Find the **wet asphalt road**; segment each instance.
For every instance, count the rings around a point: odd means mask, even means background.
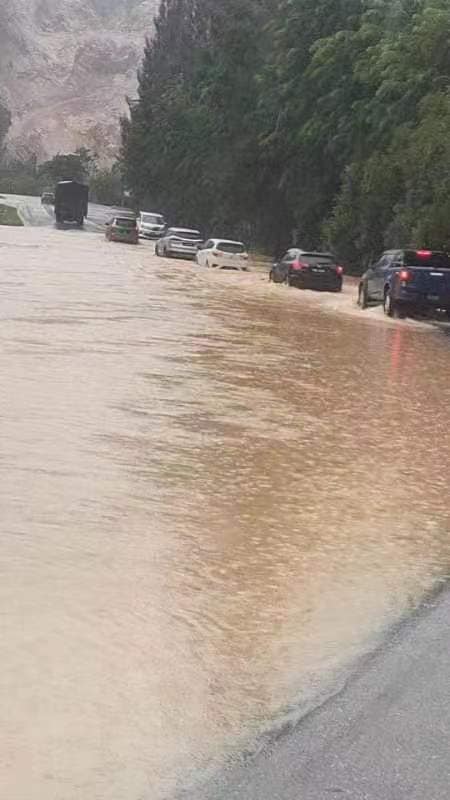
[[[227,769],[216,775],[206,786],[179,794],[180,798],[200,800],[329,800],[335,798],[364,800],[448,800],[450,779],[450,594],[446,591],[425,604],[419,612],[394,631],[373,655],[362,659],[351,676],[341,682],[317,709],[297,723],[273,732],[260,742],[259,752],[246,757],[245,761],[230,762]]]
[[[18,210],[26,226],[37,227],[47,227],[54,224],[54,206],[42,205],[39,198],[19,195],[6,195],[5,202],[15,206]],[[88,231],[97,231],[101,230],[115,212],[122,210],[94,203],[89,203],[88,217],[85,222],[84,228]]]
[[[340,296],[293,291],[268,284],[265,274],[228,274],[201,270],[190,263],[155,258],[151,242],[132,247],[108,243],[99,232],[111,210],[92,206],[85,230],[58,230],[37,199],[15,198],[28,227],[0,230],[1,330],[0,457],[0,504],[2,511],[0,681],[0,796],[13,800],[164,800],[178,796],[192,800],[328,800],[331,796],[364,800],[443,800],[448,797],[449,703],[449,601],[444,594],[427,610],[414,614],[424,595],[445,581],[450,563],[447,455],[450,449],[449,331],[356,310],[351,286]]]

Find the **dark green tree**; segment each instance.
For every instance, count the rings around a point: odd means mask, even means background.
[[[123,120],[123,158],[127,182],[141,202],[162,209],[174,219],[187,224],[220,226],[223,233],[251,228],[256,216],[256,207],[260,199],[256,145],[257,133],[255,114],[258,100],[257,76],[265,54],[266,40],[267,3],[254,0],[229,0],[226,6],[210,0],[163,0],[154,39],[147,43],[142,70],[139,76],[139,101],[130,108],[130,120]]]
[[[6,103],[0,99],[0,159],[2,156],[3,146],[4,140],[9,130],[11,123],[11,115]]]
[[[75,180],[84,181],[88,180],[93,167],[94,158],[86,148],[81,148],[73,154],[58,154],[51,159],[41,164],[38,169],[38,176],[42,184],[46,183],[51,187],[63,178],[71,178]]]
[[[107,205],[121,205],[123,201],[123,185],[120,165],[116,163],[110,168],[102,168],[95,171],[91,177],[90,182],[90,197],[92,201]]]
[[[275,250],[291,245],[294,235],[301,246],[329,246],[357,272],[385,246],[406,245],[449,246],[450,116],[450,4],[444,0],[228,0],[162,0],[153,40],[147,44],[139,80],[138,98],[123,124],[123,166],[126,182],[140,203],[165,211],[174,221],[241,236]]]

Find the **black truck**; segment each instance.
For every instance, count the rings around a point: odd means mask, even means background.
[[[88,212],[88,186],[72,179],[66,179],[58,182],[55,189],[55,206],[54,204],[56,222],[59,224],[65,222],[74,222],[81,227]]]

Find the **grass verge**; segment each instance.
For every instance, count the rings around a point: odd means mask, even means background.
[[[15,208],[11,206],[0,204],[0,225],[13,226],[23,226],[23,222]]]

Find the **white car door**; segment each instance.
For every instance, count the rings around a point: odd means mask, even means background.
[[[207,267],[208,257],[211,251],[213,243],[211,241],[207,241],[198,251],[198,263],[202,266]]]
[[[221,250],[219,246],[215,247],[216,253],[220,251],[221,256],[215,256],[214,261],[218,266],[221,270],[221,268],[229,266],[230,261],[229,256],[228,254]]]
[[[197,262],[200,266],[204,266],[204,248],[201,246],[198,250],[196,256],[196,260]]]

